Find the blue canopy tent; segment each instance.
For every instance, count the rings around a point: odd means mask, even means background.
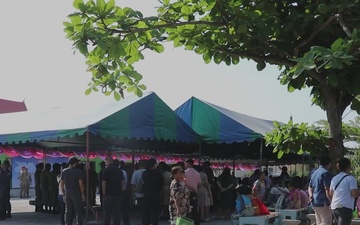
[[[260,164],[261,166],[263,157],[276,159],[275,154],[272,154],[272,148],[264,146],[263,138],[267,132],[271,132],[274,126],[273,121],[261,119],[242,114],[213,104],[199,99],[193,96],[174,111],[196,132],[201,136],[201,155],[209,155],[212,157],[233,157],[235,156],[252,159],[260,159]],[[284,156],[283,161],[288,156]]]
[[[17,113],[1,115],[0,140],[0,145],[33,145],[35,144],[46,147],[59,148],[86,148],[87,164],[89,164],[89,158],[90,146],[95,150],[103,147],[122,146],[140,149],[162,150],[164,152],[174,152],[180,146],[179,151],[190,149],[180,143],[197,143],[199,139],[199,135],[195,132],[168,106],[154,93],[150,92],[145,94],[140,98],[136,96],[129,97],[121,100],[103,105],[98,105],[87,111],[82,110],[83,106],[79,103],[79,107],[70,109],[60,108],[34,114],[30,113]],[[89,207],[86,207],[86,217],[88,220],[88,211]],[[87,179],[87,188],[89,185],[89,179]]]
[[[141,140],[196,143],[199,136],[168,106],[153,92],[149,92],[140,98],[136,96],[132,96],[119,101],[115,101],[105,104],[93,106],[93,108],[86,111],[82,110],[80,105],[78,109],[74,108],[58,108],[35,114],[10,114],[0,117],[3,125],[0,129],[0,144],[5,145],[11,145],[29,143],[38,143],[48,147],[85,145],[86,133],[98,140],[94,144],[120,145],[124,143],[124,140]]]

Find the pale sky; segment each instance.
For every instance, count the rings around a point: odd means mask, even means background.
[[[73,0],[40,0],[32,1],[23,0],[19,1],[3,1],[0,10],[1,31],[0,40],[1,51],[0,70],[0,98],[25,101],[30,111],[69,105],[76,109],[102,101],[112,101],[112,97],[106,97],[99,93],[93,93],[88,97],[84,93],[90,80],[90,73],[86,72],[86,67],[83,56],[78,52],[73,55],[72,43],[65,36],[62,22],[67,20],[66,16],[75,10],[72,5]],[[193,96],[206,101],[234,111],[259,118],[287,122],[291,114],[295,122],[305,122],[312,123],[321,119],[326,119],[325,113],[318,106],[311,106],[310,89],[288,93],[286,86],[281,86],[277,80],[279,72],[276,67],[268,67],[260,73],[256,69],[256,64],[250,61],[244,60],[237,65],[227,66],[223,63],[219,65],[213,63],[205,64],[200,55],[179,48],[175,49],[168,43],[165,52],[161,54],[153,53],[149,51],[145,53],[145,60],[134,65],[144,77],[142,83],[148,87],[147,91],[153,91],[173,109],[179,106]],[[159,5],[157,0],[120,0],[116,4],[123,7],[128,6],[141,11],[146,15],[150,15],[155,12],[154,7]],[[355,113],[351,112],[344,121],[355,118]]]

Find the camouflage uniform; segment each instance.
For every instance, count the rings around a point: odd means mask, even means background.
[[[29,196],[29,191],[31,180],[31,175],[27,170],[25,167],[24,170],[21,171],[19,176],[20,184],[20,198],[28,198]]]

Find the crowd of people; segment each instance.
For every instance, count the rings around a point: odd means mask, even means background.
[[[76,217],[76,224],[83,225],[83,219],[84,203],[86,199],[91,206],[97,205],[96,198],[98,192],[100,196],[99,206],[102,208],[104,225],[119,225],[122,218],[124,225],[130,225],[128,210],[133,207],[137,208],[141,215],[141,225],[158,225],[160,220],[169,220],[171,224],[176,224],[176,217],[187,217],[193,220],[195,225],[214,219],[219,220],[228,220],[236,214],[243,215],[254,213],[251,209],[240,205],[249,204],[254,204],[254,198],[258,204],[271,208],[296,209],[312,207],[315,213],[317,224],[324,225],[331,224],[334,218],[340,225],[349,225],[351,221],[356,199],[359,195],[356,179],[350,174],[351,164],[347,158],[340,159],[337,163],[339,173],[335,177],[329,170],[331,161],[329,157],[321,157],[318,168],[312,167],[309,175],[301,177],[297,176],[291,177],[284,165],[279,176],[268,176],[267,172],[256,169],[250,177],[236,178],[228,167],[224,168],[219,176],[215,176],[209,161],[204,162],[200,165],[195,165],[192,159],[170,165],[163,162],[157,162],[154,158],[139,161],[134,168],[125,166],[125,162],[110,158],[100,163],[101,171],[97,175],[93,164],[88,168],[75,157],[70,157],[68,163],[58,164],[40,163],[36,165],[35,180],[35,212],[59,213],[61,225],[71,225]],[[0,177],[0,221],[11,217],[10,191],[11,181],[10,162],[6,160],[1,164]],[[21,191],[21,197],[28,197],[27,185]],[[19,179],[25,179],[28,175],[23,167]],[[217,217],[210,217],[211,213]]]

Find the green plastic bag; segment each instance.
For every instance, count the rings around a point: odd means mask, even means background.
[[[186,217],[177,217],[176,220],[176,225],[194,225],[194,221]]]

